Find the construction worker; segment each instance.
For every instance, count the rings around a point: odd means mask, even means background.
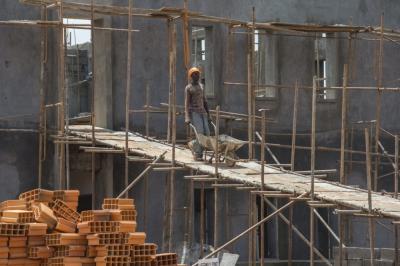
[[[200,71],[197,67],[192,67],[188,72],[188,76],[191,81],[185,88],[185,122],[193,125],[196,129],[197,133],[203,135],[208,136],[210,135],[209,124],[210,118],[208,106],[203,87],[199,81],[200,77]],[[191,142],[192,150],[194,154],[194,159],[198,161],[202,160],[203,150],[197,139]]]

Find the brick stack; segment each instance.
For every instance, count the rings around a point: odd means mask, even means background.
[[[42,261],[41,258],[48,256],[50,250],[45,245],[45,236],[48,229],[57,224],[57,218],[52,214],[52,210],[46,206],[53,201],[53,191],[41,190],[37,189],[21,194],[18,200],[10,200],[0,203],[0,210],[1,214],[0,221],[0,265],[41,265]]]
[[[92,251],[90,255],[95,257],[96,266],[121,265],[131,265],[150,266],[154,265],[157,246],[154,244],[145,244],[146,234],[143,232],[136,232],[136,211],[134,203],[132,199],[104,199],[103,206],[103,210],[82,211],[82,222],[78,224],[79,234],[87,234],[88,244]]]
[[[173,253],[163,254],[157,254],[157,245],[145,242],[147,235],[143,232],[136,232],[136,220],[137,214],[133,199],[104,199],[102,210],[95,210],[83,211],[80,215],[77,211],[79,191],[73,190],[64,190],[52,191],[40,189],[36,189],[21,194],[18,200],[10,200],[0,203],[0,265],[59,266],[65,265],[78,266],[158,266],[172,266],[177,265],[177,255]]]

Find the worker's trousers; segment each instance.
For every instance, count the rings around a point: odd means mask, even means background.
[[[203,135],[208,136],[210,135],[210,131],[208,122],[208,118],[207,113],[199,113],[193,112],[190,114],[191,118],[191,122],[196,129],[197,133]],[[203,149],[199,143],[197,139],[193,141],[193,148],[197,157],[202,157],[203,153]]]

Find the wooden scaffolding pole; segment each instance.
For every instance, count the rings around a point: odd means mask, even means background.
[[[201,182],[200,201],[200,243],[200,257],[202,257],[204,256],[204,252],[205,236],[204,237],[205,229],[205,216],[204,212],[205,194],[205,190],[204,186],[205,186],[204,182]]]
[[[193,229],[194,205],[194,180],[192,179],[190,179],[189,184],[189,194],[188,213],[188,226],[187,224],[188,230],[187,229],[188,233],[187,239],[188,247],[191,248],[193,240]],[[191,175],[193,175],[193,169],[191,169],[190,172]]]
[[[288,266],[292,266],[293,265],[292,261],[293,255],[293,218],[293,206],[290,206],[289,209],[289,213],[288,232]]]
[[[149,136],[150,112],[150,87],[148,82],[147,80],[146,86],[146,90],[145,99],[146,105],[145,110],[146,108],[145,119],[145,132],[147,139]]]
[[[96,121],[95,118],[95,84],[96,80],[95,69],[95,56],[94,31],[94,26],[95,22],[94,13],[94,0],[91,0],[91,40],[92,56],[91,60],[92,68],[92,80],[91,103],[91,125],[92,143],[92,147],[96,147],[95,128]],[[91,176],[92,198],[92,209],[95,209],[96,197],[96,185],[95,187],[96,179],[96,153],[92,152],[91,155]]]
[[[297,127],[298,105],[298,93],[299,89],[298,85],[298,81],[296,79],[295,86],[294,96],[293,107],[293,118],[292,122],[291,155],[291,171],[295,171],[295,164],[296,142]],[[292,232],[293,228],[293,206],[289,206],[289,214],[288,235],[288,265],[290,266],[292,265],[293,241],[293,236]]]
[[[251,112],[253,114],[248,118],[251,120],[252,126],[252,140],[253,142],[255,138],[256,122],[255,115],[256,111],[255,94],[255,85],[258,85],[258,81],[257,83],[255,79],[256,75],[255,72],[257,71],[255,68],[256,62],[255,64],[256,56],[255,46],[256,24],[256,11],[254,5],[252,8],[252,36],[251,41],[252,39],[251,48],[251,85],[252,83],[251,90],[251,104],[252,108]],[[253,147],[252,148],[252,158],[256,157],[255,156],[255,147],[254,143],[252,143]]]
[[[65,135],[69,135],[69,123],[70,117],[69,108],[70,110],[69,103],[69,78],[67,77],[66,70],[64,70],[65,74],[64,75],[65,80],[64,99],[64,106],[65,128]],[[64,145],[65,149],[65,166],[66,180],[63,188],[70,189],[70,158],[69,143],[67,142],[66,141]],[[65,48],[64,53],[65,51],[64,57],[67,58],[68,51],[67,38],[68,34],[67,33],[67,28],[63,26],[64,30],[64,46]]]
[[[398,185],[399,169],[399,165],[398,167],[399,159],[399,137],[396,133],[395,138],[395,166],[394,183],[394,196],[397,200],[398,196],[398,189],[399,183]]]
[[[215,139],[216,143],[215,148],[215,174],[214,174],[216,179],[219,179],[219,171],[218,173],[220,156],[219,151],[219,139],[220,117],[220,108],[219,104],[216,108],[216,118]],[[219,182],[215,181],[214,184],[215,184],[214,189],[214,242],[213,244],[215,248],[218,246],[218,233],[219,235],[218,224],[219,226],[218,217],[219,213],[218,208],[218,187],[215,185]]]
[[[381,88],[383,84],[383,56],[384,34],[384,16],[382,13],[380,21],[380,33],[381,33],[380,37],[379,48],[378,67],[377,88]],[[376,99],[376,116],[375,139],[375,152],[379,153],[380,128],[381,130],[381,105],[382,91],[378,89]],[[376,156],[375,160],[373,189],[377,192],[377,187],[379,172],[379,166],[380,158]]]
[[[348,80],[348,65],[346,64],[344,65],[343,74],[344,72],[343,81],[342,99],[341,114],[341,140],[340,161],[340,183],[342,184],[346,184],[345,169],[345,154],[344,149],[345,151],[346,135],[347,111],[347,89],[346,91]]]
[[[317,79],[315,75],[313,78],[312,107],[312,117],[311,140],[311,194],[311,199],[314,200],[314,192],[315,172],[315,162],[316,140],[316,108],[317,86]],[[310,206],[310,265],[313,266],[314,264],[314,229],[315,231],[314,224],[314,208]]]
[[[248,265],[251,266],[253,265],[253,255],[252,257],[253,251],[253,235],[251,232],[248,237]],[[252,199],[253,195],[250,190],[248,193],[248,227],[249,227],[253,224],[252,217],[253,219],[252,203]]]
[[[369,132],[367,128],[366,127],[364,131],[365,133],[365,138],[366,160],[366,170],[367,178],[368,200],[368,208],[370,215],[372,212],[372,194],[371,196],[372,186],[371,166],[370,145],[370,139]],[[374,229],[374,221],[372,217],[368,218],[369,229],[369,233],[370,253],[370,265],[373,266],[374,264],[374,251],[375,241],[374,236],[375,238]]]
[[[291,171],[294,171],[295,167],[295,161],[296,143],[297,123],[298,103],[298,82],[296,79],[294,95],[293,110],[292,130],[291,149]]]
[[[40,100],[39,113],[39,126],[38,130],[39,134],[38,164],[38,187],[41,188],[43,180],[43,166],[45,150],[46,136],[44,133],[45,119],[45,104],[46,100],[45,85],[47,81],[46,78],[47,56],[47,47],[48,35],[47,28],[43,27],[41,30],[41,51],[40,74],[40,81],[39,96]],[[41,19],[47,22],[47,9],[45,5],[42,5],[41,10]]]
[[[129,109],[130,111],[131,80],[132,66],[131,67],[132,61],[132,32],[128,30],[127,35],[127,56],[126,77],[125,100],[125,166],[124,164],[125,169],[124,182],[126,188],[129,184],[129,138],[130,118],[130,114]],[[132,28],[132,22],[133,18],[131,14],[132,10],[133,0],[129,0],[129,8],[128,25],[128,29],[131,30]],[[128,191],[125,195],[126,198],[128,198]]]
[[[265,190],[265,165],[266,161],[265,158],[266,126],[266,110],[262,108],[261,113],[262,111],[261,128],[261,145],[260,149],[261,159],[261,185],[260,190],[263,191]],[[265,225],[263,224],[260,228],[260,262],[262,266],[264,265],[265,255],[265,246],[264,242],[265,236]],[[265,210],[264,201],[264,195],[260,194],[261,199],[260,206],[260,220],[264,220],[264,208]]]
[[[59,128],[58,128],[60,135],[64,136],[65,132],[65,45],[64,40],[63,17],[63,0],[61,0],[59,8],[59,50],[59,101],[61,105],[59,109]],[[65,180],[65,144],[59,144],[59,189],[63,189]]]
[[[190,66],[190,49],[189,30],[189,24],[188,5],[188,0],[184,0],[184,9],[182,14],[183,24],[182,22],[183,30],[183,36],[184,62],[185,67],[187,71],[189,70]]]
[[[174,205],[175,197],[175,171],[176,161],[175,163],[176,155],[176,132],[177,128],[176,121],[176,63],[176,54],[177,56],[176,47],[176,24],[173,22],[172,27],[171,46],[169,64],[170,62],[169,75],[170,79],[169,86],[171,87],[172,95],[172,125],[172,157],[171,161],[172,167],[170,173],[170,183],[169,191],[170,195],[169,200],[169,205],[168,234],[168,250],[170,253],[172,249],[173,239],[174,217],[174,213],[175,203]]]
[[[399,251],[398,234],[398,224],[394,224],[393,227],[394,225],[394,251],[395,255],[394,260],[394,265],[399,265]]]
[[[248,151],[248,158],[249,160],[253,159],[253,136],[254,134],[252,124],[252,94],[253,89],[252,80],[253,64],[252,55],[253,43],[252,45],[253,39],[253,35],[249,35],[248,45],[247,60],[247,77],[248,81],[247,92],[247,97],[248,119]]]
[[[345,174],[345,146],[346,140],[347,106],[347,92],[348,78],[349,72],[347,63],[344,66],[343,75],[344,73],[343,80],[342,100],[341,113],[341,137],[340,160],[340,174],[339,178],[341,184],[346,184],[347,182]],[[339,242],[339,264],[342,265],[343,261],[343,248],[345,232],[344,233],[345,227],[345,223],[344,219],[347,218],[343,215],[339,214],[338,217]]]
[[[173,114],[172,111],[172,88],[173,87],[169,86],[168,97],[168,112],[167,110],[168,115],[167,132],[167,142],[171,142],[171,138],[172,138],[171,134],[172,130],[172,116],[176,114]],[[168,41],[169,61],[169,68],[171,68],[170,63],[170,52],[172,49],[172,37],[173,35],[172,30],[172,26],[174,23],[172,19],[170,17],[167,21],[168,35]]]

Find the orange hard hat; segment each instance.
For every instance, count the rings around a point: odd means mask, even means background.
[[[192,75],[192,74],[196,72],[200,74],[200,70],[196,67],[193,67],[189,69],[188,74],[189,79]]]

